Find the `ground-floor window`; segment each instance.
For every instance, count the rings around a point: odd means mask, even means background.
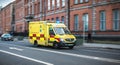
[[[79,16],[78,15],[74,15],[74,30],[77,31],[79,30]]]
[[[83,22],[83,29],[84,31],[88,31],[89,22],[87,21],[89,21],[88,14],[84,14],[82,18]]]
[[[120,27],[120,13],[118,9],[114,9],[116,10],[113,10],[113,29],[115,30],[119,30],[120,29],[119,25]]]
[[[105,11],[100,11],[100,29],[101,31],[105,31],[106,29],[106,16]]]

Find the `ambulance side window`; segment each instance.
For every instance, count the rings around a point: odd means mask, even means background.
[[[55,35],[52,27],[49,27],[49,35]]]

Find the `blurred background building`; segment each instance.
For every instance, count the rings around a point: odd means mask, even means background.
[[[7,31],[10,31],[18,33],[22,32],[23,33],[28,31],[28,22],[33,21],[45,20],[52,21],[61,21],[61,22],[66,24],[72,33],[75,34],[82,36],[83,34],[83,32],[87,34],[89,31],[92,35],[92,36],[96,38],[101,37],[102,40],[103,36],[105,38],[114,38],[116,39],[120,37],[120,0],[15,0],[15,1],[9,4],[3,8],[1,9],[0,14],[0,22],[1,30],[0,28],[1,34]]]

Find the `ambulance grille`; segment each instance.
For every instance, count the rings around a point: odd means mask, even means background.
[[[69,42],[73,42],[74,40],[74,38],[66,38],[68,39],[64,39]]]

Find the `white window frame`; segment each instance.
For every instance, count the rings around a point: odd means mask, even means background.
[[[77,14],[75,15],[74,16],[74,29],[75,31],[79,31],[79,15]],[[76,17],[77,17],[77,18],[76,19]]]
[[[82,18],[83,22],[83,29],[84,31],[88,31],[89,29],[89,16],[87,12],[86,14],[84,14]]]
[[[55,0],[52,0],[52,9],[56,8],[55,7]]]
[[[48,0],[48,10],[50,10],[50,0]]]
[[[105,31],[106,29],[106,15],[105,11],[100,11],[100,29],[101,31]]]
[[[35,2],[35,0],[32,0],[32,2]]]
[[[57,8],[61,7],[60,6],[60,0],[56,0],[57,2]]]
[[[80,3],[83,3],[83,0],[80,0]]]
[[[62,7],[66,6],[65,5],[65,1],[67,0],[62,0]]]
[[[78,4],[78,0],[74,0],[74,4]]]
[[[113,9],[113,29],[115,30],[119,30],[120,28],[120,14],[119,9],[115,9],[114,11]],[[116,12],[117,10],[117,14]],[[116,15],[117,15],[117,16],[116,17]]]
[[[85,0],[85,2],[89,2],[89,0]]]

